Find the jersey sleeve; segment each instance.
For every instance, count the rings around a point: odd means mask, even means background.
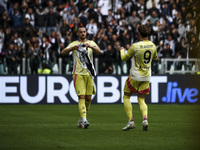
[[[128,49],[127,54],[129,58],[133,56],[135,52],[136,44],[132,44],[134,45],[130,45],[132,46]]]
[[[93,41],[91,41],[91,45],[95,47],[97,47],[97,44]]]
[[[75,43],[76,42],[74,42],[70,43],[67,47],[68,48],[73,47]]]
[[[133,44],[127,51],[123,50],[120,51],[120,53],[122,61],[126,61],[127,60],[134,55],[135,45]]]

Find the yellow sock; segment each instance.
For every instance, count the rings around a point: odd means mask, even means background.
[[[124,95],[123,98],[125,111],[129,121],[133,120],[132,113],[132,105],[130,101],[130,96],[128,96]]]
[[[86,118],[86,110],[85,103],[85,99],[79,99],[79,104],[78,104],[80,116],[82,118]]]
[[[142,112],[143,119],[147,119],[148,108],[145,102],[145,98],[138,98],[138,105],[139,103],[141,114]]]
[[[89,111],[90,107],[91,101],[85,101],[86,111],[87,113]]]

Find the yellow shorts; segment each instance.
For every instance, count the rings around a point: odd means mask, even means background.
[[[139,93],[148,95],[150,90],[149,81],[136,81],[130,78],[130,77],[129,75],[125,83],[124,88],[124,92],[129,93]]]
[[[73,74],[74,85],[76,92],[78,96],[83,95],[90,95],[95,94],[93,95],[97,94],[95,92],[94,82],[90,75],[89,74],[87,75]]]

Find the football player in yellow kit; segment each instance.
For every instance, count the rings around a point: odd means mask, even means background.
[[[79,101],[78,106],[80,115],[80,119],[78,122],[78,126],[82,128],[88,128],[89,124],[89,123],[86,118],[87,113],[90,107],[92,94],[95,94],[94,82],[93,79],[96,74],[94,69],[93,60],[93,51],[97,53],[97,54],[101,54],[101,50],[100,49],[95,42],[91,40],[87,40],[86,35],[87,35],[86,28],[82,26],[78,26],[77,34],[80,40],[74,41],[67,46],[67,47],[62,50],[61,55],[65,55],[71,51],[73,52],[73,75],[74,85]]]
[[[151,65],[152,59],[158,59],[156,45],[147,39],[149,32],[149,30],[147,26],[143,25],[140,25],[138,29],[140,40],[139,42],[132,44],[130,48],[126,51],[122,46],[119,50],[120,50],[121,59],[124,61],[128,60],[130,57],[132,62],[132,66],[130,70],[130,74],[127,79],[124,86],[124,93],[123,98],[125,111],[128,118],[128,123],[122,130],[126,131],[127,130],[135,128],[135,125],[133,119],[132,110],[132,106],[130,100],[132,93],[138,93],[137,97],[140,108],[143,118],[143,130],[146,131],[148,130],[148,123],[147,118],[148,112],[148,108],[145,102],[145,98],[146,94],[149,94],[150,89],[149,85],[151,76]]]

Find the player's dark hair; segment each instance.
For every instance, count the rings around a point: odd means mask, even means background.
[[[140,33],[142,37],[147,37],[149,34],[149,28],[145,25],[140,25],[138,29],[138,30]]]
[[[80,28],[85,28],[86,30],[86,27],[81,24],[80,24],[77,29],[78,30]]]

